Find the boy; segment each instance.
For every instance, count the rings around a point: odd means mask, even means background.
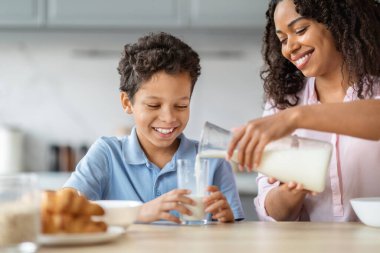
[[[134,116],[135,124],[130,136],[119,139],[115,137],[103,137],[96,141],[87,154],[81,161],[64,187],[74,188],[91,200],[104,199],[120,199],[137,200],[144,203],[138,218],[139,222],[151,222],[162,219],[180,223],[177,212],[191,216],[191,212],[183,204],[196,204],[185,195],[189,193],[186,189],[177,189],[176,172],[176,159],[195,159],[198,143],[185,137],[182,133],[186,126],[189,119],[191,94],[200,72],[199,57],[189,46],[180,40],[166,33],[156,33],[140,38],[137,43],[126,45],[118,69],[121,79],[120,85],[121,103],[125,112]],[[228,163],[219,159],[210,162],[209,196],[204,199],[207,212],[211,213],[213,218],[223,222],[233,222],[244,217],[233,174]]]

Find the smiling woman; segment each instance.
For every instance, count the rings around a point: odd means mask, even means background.
[[[229,148],[230,156],[235,147],[239,147],[238,157],[239,163],[251,169],[258,165],[265,146],[271,141],[292,133],[304,137],[330,142],[334,146],[333,155],[329,167],[329,188],[316,196],[303,189],[302,185],[296,182],[282,183],[259,174],[257,179],[259,192],[255,204],[259,217],[264,220],[352,221],[358,220],[350,206],[349,200],[353,197],[378,196],[380,191],[374,178],[379,178],[380,150],[380,113],[380,70],[378,62],[380,55],[380,4],[373,0],[344,0],[340,1],[322,0],[271,0],[266,14],[267,22],[263,50],[265,65],[261,73],[267,101],[263,118],[251,121],[236,130]]]

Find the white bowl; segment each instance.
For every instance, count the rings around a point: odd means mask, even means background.
[[[94,202],[102,207],[105,211],[105,215],[101,217],[96,217],[105,222],[111,226],[118,226],[127,227],[135,222],[137,218],[140,209],[143,203],[138,201],[118,200],[99,200]]]
[[[380,227],[380,197],[371,197],[367,198],[359,198],[351,199],[350,201],[353,208],[353,209],[360,220],[365,224],[369,226],[378,227]]]

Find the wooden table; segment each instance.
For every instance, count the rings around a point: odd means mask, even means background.
[[[188,253],[208,252],[227,253],[241,253],[245,252],[256,253],[260,252],[271,253],[281,253],[312,252],[325,253],[330,252],[339,253],[362,252],[366,253],[373,252],[380,253],[380,229],[366,226],[360,223],[331,223],[289,222],[278,223],[262,222],[242,222],[233,224],[212,224],[204,226],[155,225],[139,224],[132,225],[122,237],[115,241],[105,244],[83,246],[57,247],[40,247],[39,253],[46,253],[50,252],[59,253],[123,253],[142,252],[166,253],[171,252]]]

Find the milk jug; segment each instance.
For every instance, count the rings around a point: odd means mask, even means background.
[[[322,192],[325,187],[326,178],[332,152],[332,145],[327,142],[295,136],[287,136],[283,138],[272,142],[265,147],[260,165],[254,170],[270,177],[273,177],[284,183],[292,181],[298,183],[302,183],[304,188],[316,192]],[[227,148],[232,136],[231,132],[209,122],[206,122],[202,131],[201,138],[199,145],[199,156],[202,158],[224,158],[227,153]],[[237,163],[237,154],[238,150],[236,149],[231,159],[233,168]]]

